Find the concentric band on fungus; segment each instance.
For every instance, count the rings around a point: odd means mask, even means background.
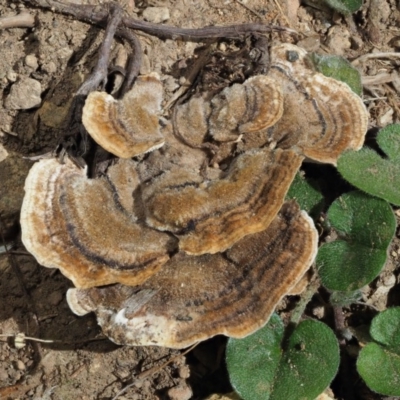
[[[239,156],[235,159],[225,177],[219,180],[206,182],[198,179],[198,174],[194,174],[194,178],[178,169],[162,175],[143,188],[143,200],[146,205],[146,220],[149,225],[159,230],[172,232],[179,237],[179,248],[189,254],[197,255],[224,251],[246,235],[264,230],[276,216],[292,181],[304,158],[290,150],[274,150],[264,149],[250,151]]]
[[[111,153],[122,158],[130,158],[153,150],[162,146],[165,141],[159,130],[159,116],[161,112],[162,90],[162,85],[156,73],[144,76],[138,77],[132,89],[126,94],[122,100],[116,100],[110,95],[104,92],[91,92],[86,100],[82,116],[82,121],[89,134],[98,144]]]
[[[60,164],[55,158],[37,162],[30,171],[25,184],[25,195],[21,211],[22,240],[28,251],[32,253],[41,265],[52,268],[59,268],[64,275],[71,279],[76,287],[83,288],[109,284],[118,282],[133,285],[142,283],[158,270],[169,258],[169,251],[176,245],[170,236],[151,229],[136,222],[132,210],[126,211],[122,206],[124,200],[117,202],[116,190],[104,179],[87,179],[86,170],[77,168],[69,159],[65,164]]]
[[[317,252],[318,236],[312,220],[306,213],[301,211],[295,202],[289,202],[284,204],[280,212],[267,229],[259,233],[246,236],[225,253],[212,255],[192,256],[179,253],[166,263],[162,269],[150,278],[142,285],[135,287],[116,285],[104,288],[80,289],[69,289],[67,296],[68,302],[72,310],[79,315],[94,311],[105,334],[118,344],[135,345],[155,345],[176,348],[183,348],[218,334],[239,338],[248,335],[263,326],[268,320],[276,305],[301,278],[311,265]]]

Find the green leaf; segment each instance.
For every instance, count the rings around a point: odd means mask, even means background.
[[[327,289],[347,292],[358,289],[369,283],[379,274],[387,259],[387,249],[395,233],[396,221],[390,206],[386,201],[356,191],[343,195],[334,202],[329,209],[327,216],[332,226],[339,235],[339,239],[321,246],[318,253],[316,261],[322,283]]]
[[[381,149],[389,158],[382,158],[378,153],[373,150],[368,148],[364,148],[359,151],[346,151],[338,158],[338,170],[343,177],[354,186],[370,194],[381,198],[395,205],[400,205],[400,124],[394,124],[381,129],[378,135],[377,141]]]
[[[346,15],[354,12],[358,10],[362,5],[362,0],[324,0],[326,4],[327,4],[332,8],[341,13]]]
[[[284,335],[283,323],[278,316],[274,314],[266,326],[254,334],[244,339],[230,339],[228,343],[226,359],[231,382],[235,389],[244,400],[306,400],[315,398],[328,386],[336,374],[339,364],[339,350],[336,338],[330,328],[320,322],[310,320],[301,322],[290,336],[283,350],[281,345]]]
[[[278,366],[281,354],[280,343],[282,339],[284,331],[283,323],[277,314],[273,314],[266,326],[255,333],[243,339],[229,339],[226,352],[226,359],[230,378],[233,386],[238,393],[246,400],[269,399],[264,395],[272,391],[273,380]],[[268,363],[268,368],[265,367]]]
[[[333,55],[320,55],[316,53],[312,53],[310,56],[313,63],[317,71],[320,72],[326,76],[331,77],[337,80],[347,83],[354,92],[360,96],[362,93],[362,89],[361,76],[359,72],[356,68],[352,66],[350,62],[342,57]]]
[[[400,307],[393,307],[379,314],[374,319],[371,324],[370,333],[373,339],[379,343],[372,342],[368,344],[361,350],[357,363],[357,370],[370,389],[384,395],[391,396],[400,396],[400,339],[399,335],[400,319]]]
[[[317,218],[323,208],[324,204],[324,198],[319,189],[318,183],[314,180],[310,179],[306,179],[297,173],[294,180],[291,185],[287,194],[286,199],[293,199],[297,201],[303,211],[304,210],[314,218]]]
[[[400,350],[400,307],[394,307],[386,310],[377,315],[373,320],[371,325],[370,332],[373,339],[377,342],[388,347],[393,347],[394,351]]]

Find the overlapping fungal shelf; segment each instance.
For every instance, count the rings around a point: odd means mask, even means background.
[[[140,77],[121,101],[99,92],[89,94],[83,113],[83,123],[95,141],[118,158],[102,177],[89,179],[86,171],[68,160],[63,165],[55,159],[38,161],[32,168],[24,186],[26,192],[21,213],[22,238],[26,247],[44,267],[57,268],[74,283],[76,288],[68,290],[67,299],[72,311],[79,315],[94,312],[105,334],[117,343],[131,345],[153,345],[182,348],[218,334],[241,338],[265,325],[278,302],[295,287],[311,265],[317,253],[318,236],[312,220],[294,201],[285,202],[285,196],[303,160],[334,164],[345,149],[358,149],[362,146],[367,127],[367,112],[360,98],[345,84],[317,73],[308,64],[306,51],[293,45],[283,44],[272,47],[270,69],[267,75],[258,75],[224,89],[214,96],[199,94],[177,107],[173,122],[159,124],[162,100],[162,85],[155,74]],[[210,147],[215,153],[210,164]]]

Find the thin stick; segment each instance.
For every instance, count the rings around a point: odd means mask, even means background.
[[[125,78],[119,94],[121,98],[131,87],[134,81],[139,74],[142,63],[143,58],[141,44],[139,40],[135,34],[131,32],[127,29],[120,29],[117,31],[117,35],[127,40],[132,48],[132,53],[129,57],[128,66],[127,66]]]
[[[245,4],[240,0],[235,0],[235,1],[250,12],[254,14],[256,16],[262,20],[264,20],[264,17],[259,13],[254,10]]]
[[[23,12],[19,14],[14,16],[0,18],[0,29],[21,28],[29,28],[34,27],[35,23],[35,19],[34,16],[26,12]]]
[[[361,77],[361,81],[363,86],[373,85],[377,85],[385,83],[389,83],[393,81],[394,77],[389,73],[380,73],[380,74],[373,76],[363,76]]]
[[[35,342],[44,343],[65,344],[79,344],[92,342],[97,341],[108,340],[108,338],[106,337],[98,337],[84,340],[80,341],[67,341],[52,339],[44,339],[28,336],[23,335],[25,334],[0,334],[0,337],[11,338],[15,338],[13,339],[20,337],[21,340],[27,340]]]
[[[361,63],[370,59],[381,58],[400,58],[400,52],[379,52],[375,53],[371,53],[363,55],[359,57],[351,62],[352,65],[357,65]]]
[[[283,11],[280,4],[279,5],[279,1],[275,0],[274,1],[282,16],[288,25],[289,26],[291,27],[290,21],[289,21],[287,16],[286,15]]]
[[[95,69],[92,74],[81,86],[77,92],[77,96],[85,96],[98,87],[101,83],[105,86],[108,70],[108,66],[111,50],[112,42],[122,18],[122,8],[114,4],[111,6],[110,17],[105,32],[105,36],[99,51],[99,58]]]
[[[295,30],[285,27],[273,25],[255,24],[251,23],[238,25],[208,27],[196,29],[179,28],[170,26],[155,24],[144,21],[123,17],[122,22],[125,27],[138,30],[163,39],[178,39],[197,42],[207,39],[213,39],[217,40],[222,38],[229,39],[236,39],[251,33],[259,33],[275,31],[297,34]],[[68,3],[64,3],[56,0],[22,0],[26,3],[56,12],[73,16],[78,20],[85,21],[102,26],[104,26],[108,12],[93,6]]]
[[[185,355],[194,349],[199,343],[200,342],[197,342],[194,344],[182,353],[178,354],[178,355],[171,358],[160,366],[156,366],[144,371],[137,376],[132,383],[131,383],[124,388],[113,397],[112,400],[117,400],[118,397],[123,394],[130,388],[135,385],[138,381],[142,380],[156,372],[160,371],[166,367],[166,366],[174,361],[179,358]]]
[[[303,314],[306,307],[311,300],[314,295],[317,291],[320,285],[320,281],[317,274],[314,269],[312,279],[305,291],[301,295],[300,300],[293,311],[290,320],[290,322],[297,326]],[[312,268],[315,269],[315,267]]]

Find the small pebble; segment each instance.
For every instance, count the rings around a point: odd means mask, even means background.
[[[188,400],[192,398],[193,394],[193,393],[190,387],[185,383],[182,383],[168,390],[168,395],[171,400]]]
[[[10,69],[7,73],[6,76],[7,80],[12,83],[14,83],[17,79],[17,74],[14,70]]]
[[[143,18],[149,22],[154,23],[160,23],[165,21],[169,19],[170,17],[169,9],[166,7],[147,7],[143,12]]]
[[[220,51],[225,52],[227,49],[227,47],[225,43],[220,43],[219,48]]]
[[[47,73],[48,74],[52,74],[56,72],[57,68],[56,64],[52,61],[48,62],[50,63],[43,64],[41,68],[43,72]]]
[[[68,47],[62,47],[64,48],[60,48],[57,52],[57,56],[61,59],[68,59],[72,56],[73,52],[73,49]]]
[[[0,144],[0,162],[1,162],[7,158],[8,154],[7,150],[5,149],[1,143]],[[0,380],[1,382],[1,378]]]
[[[143,54],[142,63],[140,69],[140,74],[142,75],[146,75],[150,73],[151,71],[151,67],[149,57],[145,54]]]
[[[382,278],[382,282],[384,286],[391,287],[393,287],[396,283],[396,278],[394,274],[390,274]]]
[[[26,66],[27,66],[30,68],[31,68],[36,71],[38,67],[38,60],[36,56],[32,54],[26,56],[24,61]]]
[[[188,365],[183,365],[185,366],[180,367],[178,371],[179,377],[183,379],[188,379],[190,376],[190,369]]]
[[[312,311],[313,315],[317,317],[318,319],[322,319],[324,317],[325,313],[325,308],[322,306],[315,306]]]
[[[18,81],[11,86],[10,92],[6,99],[5,98],[4,107],[7,109],[12,109],[16,110],[21,109],[28,109],[40,106],[41,102],[41,84],[36,80],[30,78],[26,78]]]
[[[320,37],[316,35],[312,36],[310,36],[302,40],[297,43],[298,46],[303,48],[309,52],[314,52],[318,50],[320,46]]]
[[[17,360],[17,369],[21,371],[24,370],[26,369],[24,368],[26,368],[24,363],[20,360]]]

